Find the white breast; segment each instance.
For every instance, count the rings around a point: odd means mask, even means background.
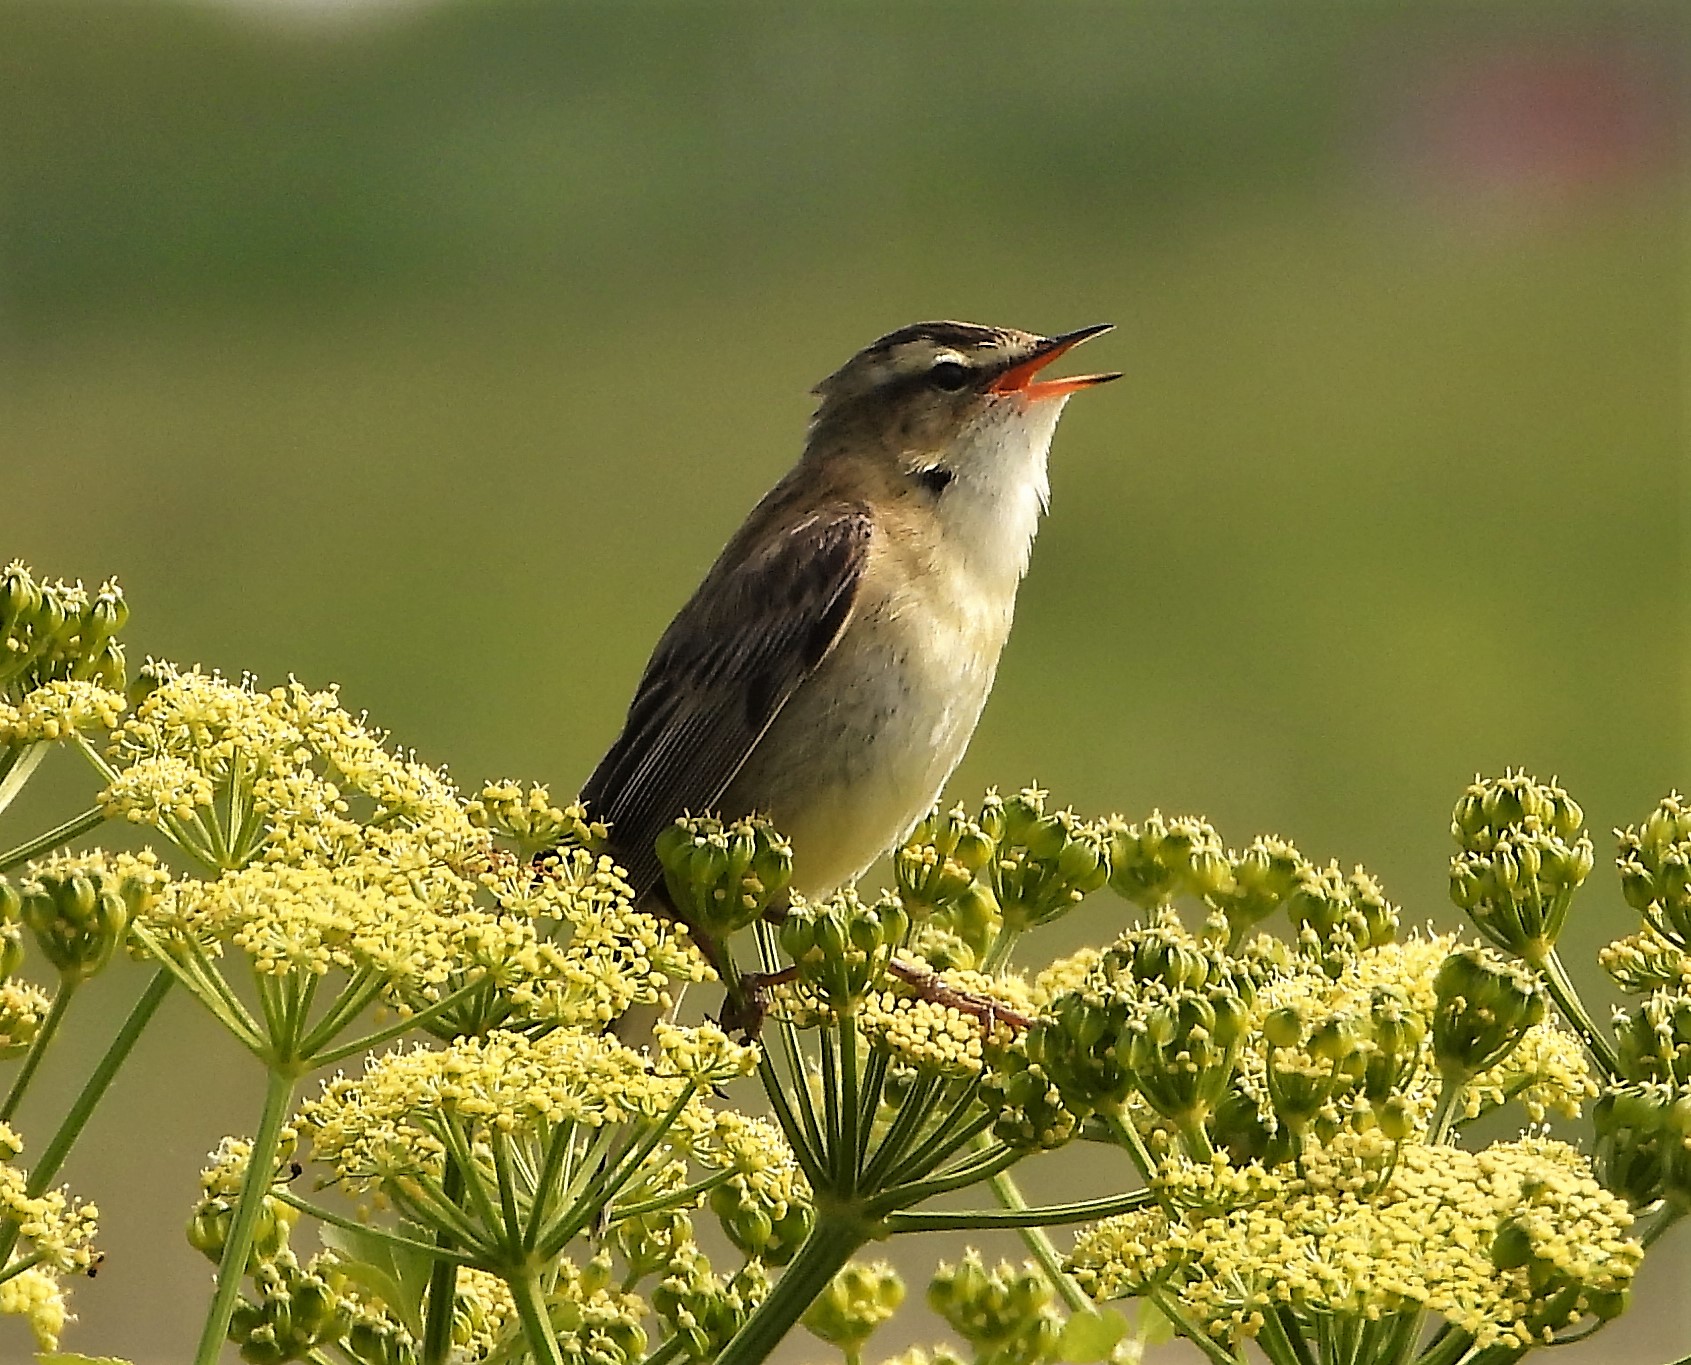
[[[808,895],[822,894],[857,876],[906,833],[931,806],[965,752],[989,693],[1048,491],[1046,456],[1063,400],[1008,405],[972,432],[956,463],[954,478],[934,507],[943,533],[921,558],[921,570],[888,547],[898,570],[866,584],[845,634],[815,674],[794,693],[723,798],[724,814],[763,811],[794,841],[796,888]]]

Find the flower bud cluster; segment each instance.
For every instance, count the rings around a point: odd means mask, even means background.
[[[714,939],[722,939],[757,920],[784,897],[792,877],[792,847],[762,816],[726,823],[709,816],[681,818],[659,835],[655,848],[663,867],[666,886],[678,914],[691,928]]]
[[[31,1196],[26,1170],[14,1164],[22,1149],[22,1142],[10,1127],[0,1122],[0,1226],[16,1230],[17,1239],[4,1266],[5,1278],[0,1280],[0,1315],[22,1315],[28,1320],[37,1342],[45,1352],[54,1350],[68,1314],[60,1279],[68,1274],[89,1273],[99,1258],[92,1245],[99,1214],[95,1205],[75,1201],[62,1189]]]
[[[704,1361],[715,1359],[768,1293],[770,1282],[759,1261],[749,1261],[733,1275],[725,1278],[713,1273],[707,1255],[692,1247],[670,1267],[670,1273],[652,1290],[651,1306],[681,1344],[686,1359]]]
[[[1535,964],[1543,961],[1562,931],[1574,891],[1581,885],[1593,866],[1592,842],[1583,832],[1582,809],[1557,783],[1542,784],[1523,773],[1508,773],[1502,778],[1476,779],[1457,803],[1452,816],[1452,833],[1461,850],[1450,863],[1450,897],[1494,944]]]
[[[1231,856],[1231,879],[1202,894],[1212,911],[1226,927],[1229,947],[1237,948],[1243,943],[1247,932],[1282,906],[1299,886],[1300,876],[1306,865],[1300,852],[1287,841],[1271,836],[1258,836],[1244,851]]]
[[[128,607],[116,581],[108,581],[92,596],[79,584],[35,579],[22,563],[15,560],[0,572],[0,697],[18,697],[54,682],[90,682],[110,692],[121,693],[125,685],[124,654],[115,637],[128,620]]]
[[[692,1153],[707,1165],[727,1167],[731,1172],[728,1180],[711,1191],[708,1204],[731,1243],[746,1256],[758,1258],[766,1266],[786,1265],[804,1242],[816,1220],[811,1195],[783,1134],[772,1122],[725,1109],[710,1112],[708,1127],[699,1122]],[[690,1110],[682,1118],[691,1127],[697,1116]]]
[[[254,1365],[281,1365],[306,1358],[317,1349],[337,1344],[351,1328],[354,1313],[342,1293],[343,1279],[332,1256],[314,1258],[310,1265],[302,1268],[293,1252],[286,1251],[267,1259],[252,1272],[250,1295],[237,1305],[230,1321],[229,1338],[239,1346],[242,1359]]]
[[[552,805],[549,789],[543,784],[530,784],[526,789],[517,781],[488,782],[464,808],[470,823],[515,844],[520,857],[565,845],[595,851],[602,847],[609,831],[604,823],[591,820],[585,807],[578,800],[562,808]]]
[[[803,1326],[822,1341],[840,1347],[849,1359],[854,1359],[875,1330],[894,1315],[906,1297],[906,1286],[896,1270],[886,1261],[867,1263],[852,1261],[840,1270],[801,1317]]]
[[[1007,932],[1016,933],[1044,924],[1069,911],[1087,895],[1105,885],[1110,876],[1109,834],[1103,826],[1080,819],[1069,809],[1046,813],[1046,791],[1029,786],[1007,800],[989,792],[977,824],[996,842],[995,855],[988,864],[989,882]]]
[[[1234,873],[1226,846],[1209,822],[1196,817],[1165,817],[1155,810],[1142,824],[1128,824],[1116,816],[1107,821],[1111,888],[1132,903],[1147,909],[1156,909],[1185,894],[1201,898],[1234,890]]]
[[[153,905],[169,880],[152,853],[107,855],[96,850],[88,854],[56,856],[31,865],[18,890],[20,921],[31,931],[44,958],[66,979],[80,981],[101,971],[124,941],[130,921]]]
[[[1501,1062],[1520,1044],[1527,1031],[1544,1020],[1547,1008],[1544,989],[1535,973],[1524,966],[1481,946],[1453,951],[1440,966],[1434,984],[1438,1005],[1432,1021],[1433,1052],[1442,1073],[1462,1082]]]
[[[1329,976],[1336,976],[1360,953],[1394,941],[1399,924],[1398,908],[1386,900],[1377,881],[1358,866],[1346,877],[1334,861],[1322,868],[1305,862],[1299,869],[1294,884],[1283,905],[1297,935],[1298,950],[1319,963]]]
[[[1641,912],[1651,928],[1683,951],[1691,952],[1691,805],[1677,793],[1670,793],[1642,824],[1618,831],[1619,849],[1617,860],[1623,893],[1629,905]]]
[[[983,1103],[994,1115],[993,1136],[1008,1146],[1026,1151],[1049,1150],[1061,1147],[1074,1137],[1084,1116],[1068,1105],[1059,1087],[1038,1059],[1029,1055],[1025,1039],[1019,1044],[995,1050],[990,1068],[982,1075],[980,1095]]]
[[[780,945],[797,968],[799,986],[825,1009],[835,1013],[851,1013],[880,982],[893,955],[909,932],[909,917],[897,896],[888,894],[865,904],[850,887],[820,902],[794,902],[780,928]]]
[[[893,868],[899,896],[914,919],[921,920],[949,911],[968,892],[995,855],[997,844],[960,804],[948,810],[935,809],[917,825],[906,842],[893,854]]]
[[[1662,1082],[1681,1086],[1691,1086],[1691,993],[1682,990],[1672,992],[1659,990],[1652,993],[1632,1012],[1616,1011],[1615,1021],[1621,1078],[1630,1081]]]
[[[1691,1087],[1651,1081],[1618,1084],[1606,1088],[1594,1107],[1593,1117],[1597,1140],[1595,1156],[1605,1186],[1625,1197],[1634,1208],[1646,1208],[1663,1199],[1679,1210],[1691,1209]]]
[[[1413,1089],[1421,1064],[1426,1024],[1402,988],[1378,984],[1369,993],[1365,1010],[1353,1008],[1318,1014],[1290,1003],[1271,1010],[1263,1020],[1267,1098],[1276,1124],[1255,1140],[1239,1144],[1225,1124],[1223,1136],[1230,1149],[1243,1149],[1274,1161],[1299,1152],[1307,1134],[1329,1142],[1342,1124],[1365,1108],[1390,1142],[1402,1142],[1415,1128]],[[1225,1114],[1249,1130],[1249,1113]]]
[[[23,902],[21,893],[5,874],[0,874],[0,981],[13,976],[22,966],[25,954],[23,938],[24,927],[21,921]]]
[[[242,1182],[246,1172],[252,1144],[244,1139],[226,1136],[211,1155],[211,1164],[200,1173],[201,1196],[190,1215],[185,1235],[190,1245],[215,1263],[220,1261],[233,1223]],[[299,1215],[291,1206],[267,1192],[261,1199],[247,1270],[252,1270],[287,1254],[290,1235]],[[277,1164],[279,1173],[290,1165],[297,1141],[295,1130],[284,1127]]]
[[[1599,950],[1598,959],[1603,969],[1624,991],[1638,995],[1658,988],[1677,989],[1691,988],[1691,955],[1647,925],[1638,932],[1612,941]]]
[[[941,1264],[929,1284],[927,1304],[946,1321],[971,1348],[975,1365],[1042,1365],[1056,1357],[1063,1320],[1053,1305],[1051,1281],[1032,1262],[1017,1268],[1004,1261],[988,1272],[976,1251],[970,1249],[957,1264]]]

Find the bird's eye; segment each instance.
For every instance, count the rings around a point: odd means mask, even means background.
[[[969,380],[969,370],[961,363],[954,360],[940,360],[931,367],[928,374],[929,382],[935,387],[945,391],[954,392],[963,388]]]

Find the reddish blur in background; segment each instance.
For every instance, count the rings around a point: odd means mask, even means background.
[[[1453,921],[1444,890],[1449,806],[1476,769],[1560,774],[1600,835],[1691,780],[1687,693],[1685,9],[1664,5],[964,4],[883,5],[181,4],[57,0],[0,6],[0,553],[61,577],[122,576],[134,607],[131,652],[326,683],[464,781],[513,774],[573,791],[613,732],[648,648],[742,514],[798,452],[810,384],[881,331],[943,315],[1049,331],[1115,321],[1087,359],[1128,378],[1072,405],[1053,454],[1054,499],[994,696],[955,792],[1039,780],[1084,810],[1206,812],[1235,844],[1264,831],[1380,873],[1411,923]],[[180,1237],[204,1152],[254,1122],[261,1077],[183,1001],[171,1001],[66,1173],[103,1211],[104,1271],[77,1289],[71,1349],[165,1364],[189,1353],[211,1274]],[[1682,1247],[1669,1238],[1626,1320],[1563,1360],[1658,1362],[1691,1350]],[[61,1046],[60,1077],[84,1071],[140,982],[121,968],[95,985]],[[1569,934],[1594,992],[1593,950],[1628,922],[1603,860]],[[1028,954],[1114,934],[1124,911],[1102,896]],[[87,789],[66,761],[24,816],[63,816]],[[1044,1193],[1085,1187],[1088,1174],[1054,1160],[1028,1177]],[[44,1085],[20,1117],[28,1141],[65,1097]],[[900,1247],[916,1284],[949,1241]],[[874,1348],[935,1335],[912,1310]],[[25,1355],[22,1330],[3,1320],[0,1360]]]

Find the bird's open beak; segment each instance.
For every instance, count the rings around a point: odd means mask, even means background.
[[[988,391],[1001,394],[1017,394],[1028,400],[1055,398],[1122,377],[1119,371],[1050,380],[1035,380],[1038,372],[1074,347],[1091,338],[1111,330],[1112,324],[1099,324],[1043,341],[1031,356],[1011,366],[990,382]]]

